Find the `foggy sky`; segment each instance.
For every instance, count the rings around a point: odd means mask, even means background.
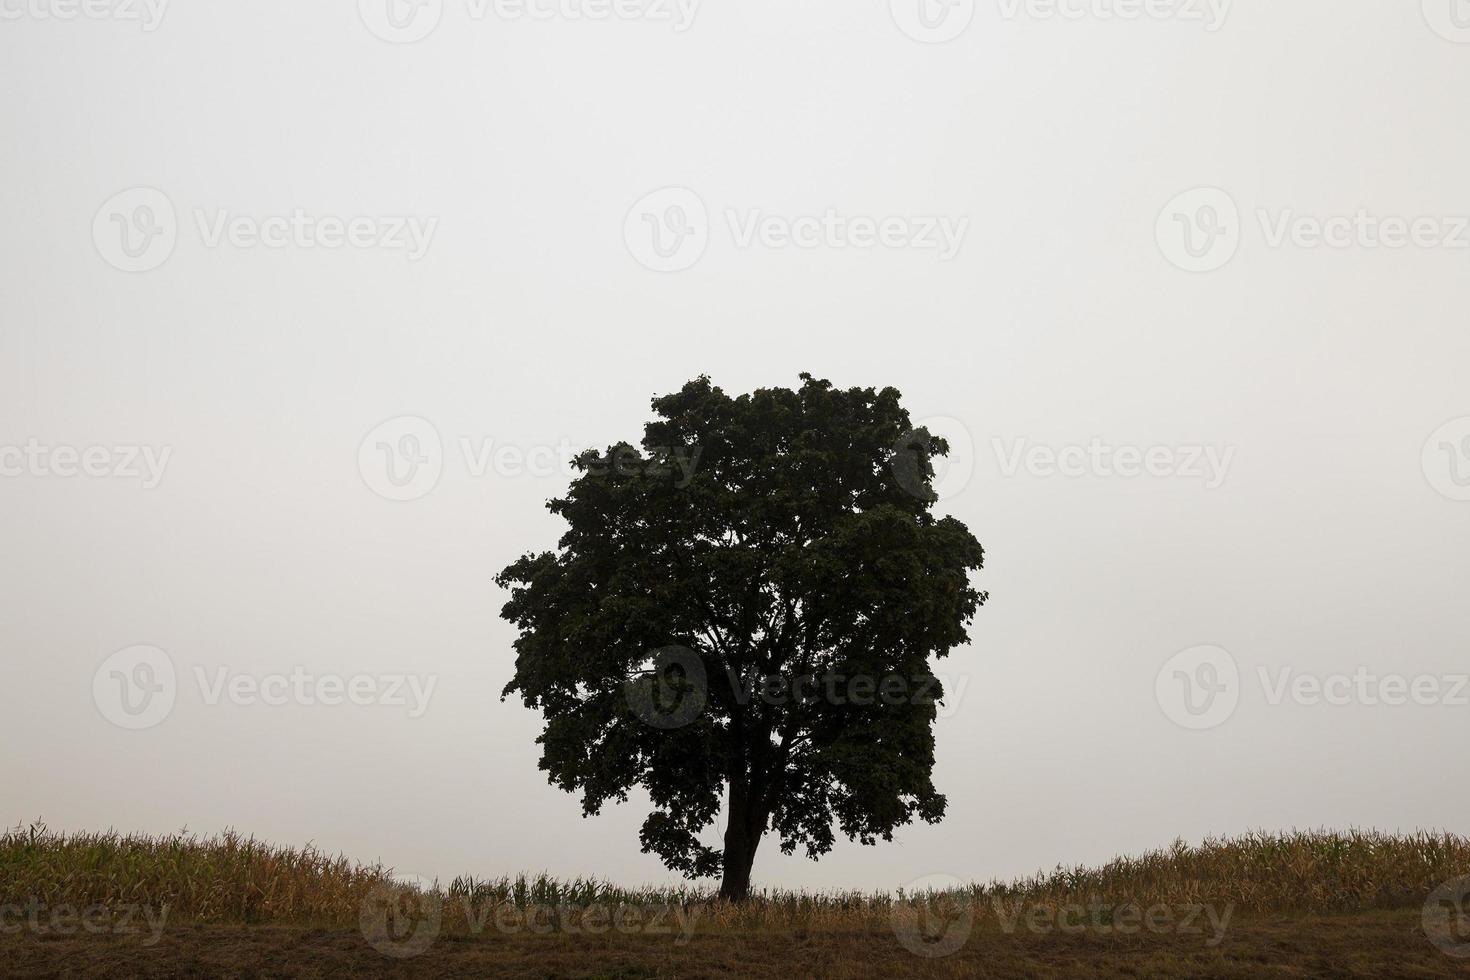
[[[629,19],[534,18],[449,0],[424,38],[397,44],[370,3],[168,4],[158,22],[38,16],[46,0],[8,0],[0,47],[10,91],[0,110],[0,467],[1,818],[75,829],[239,831],[386,862],[413,875],[594,874],[630,885],[676,878],[638,848],[639,800],[590,820],[537,769],[539,717],[499,695],[514,664],[494,572],[562,534],[543,502],[565,489],[564,452],[639,438],[650,400],[705,372],[730,393],[795,383],[802,370],[847,385],[897,386],[915,419],[943,419],[957,451],[939,510],[964,520],[988,550],[971,642],[939,665],[954,695],[938,728],[937,783],[949,816],[873,849],[845,843],[818,864],[762,846],[758,886],[891,888],[935,872],[984,880],[1264,827],[1469,828],[1470,788],[1454,763],[1470,713],[1449,691],[1464,672],[1470,465],[1470,256],[1469,133],[1463,121],[1470,43],[1437,4],[1288,3],[1174,4],[1178,17],[1107,19],[1105,2],[1050,8],[994,0],[927,22],[886,2],[709,1]],[[427,704],[236,703],[221,684],[293,674],[431,681]],[[107,717],[105,660],[140,645],[164,651],[178,676],[168,716],[134,731]],[[1203,646],[1226,650],[1238,673],[1229,716],[1197,730],[1171,716],[1172,657]],[[1271,701],[1286,675],[1438,677],[1447,704]],[[407,433],[440,440],[418,483],[392,484],[373,465],[383,424],[391,448]],[[146,225],[163,236],[136,257],[118,249]],[[661,256],[651,235],[683,231],[680,250]],[[1313,221],[1346,245],[1314,244]]]

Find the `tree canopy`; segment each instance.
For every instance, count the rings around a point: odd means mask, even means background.
[[[769,831],[787,854],[800,847],[814,859],[832,849],[837,833],[870,845],[915,819],[941,820],[947,801],[933,786],[935,702],[943,693],[930,662],[968,641],[967,629],[986,596],[969,581],[983,563],[983,548],[959,520],[933,515],[933,461],[949,452],[944,440],[912,425],[894,388],[840,388],[802,373],[800,386],[731,397],[702,376],[654,402],[640,445],[624,443],[579,455],[569,492],[547,506],[569,525],[556,550],[523,556],[496,577],[511,594],[501,614],[518,628],[515,672],[502,697],[516,695],[544,716],[541,767],[555,786],[580,794],[586,816],[642,787],[654,807],[640,830],[642,847],[690,878],[722,875],[723,896],[744,899],[757,847]],[[724,804],[729,813],[720,849],[702,841]]]

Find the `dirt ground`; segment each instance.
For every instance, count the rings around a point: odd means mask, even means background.
[[[171,925],[151,947],[147,935],[38,935],[33,930],[0,936],[0,977],[234,978],[425,977],[617,978],[723,978],[938,978],[985,977],[1272,978],[1332,977],[1393,978],[1470,977],[1470,958],[1455,958],[1429,941],[1417,911],[1299,919],[1259,918],[1232,922],[1222,942],[1209,947],[1209,936],[1006,933],[994,928],[976,929],[958,950],[944,957],[924,957],[906,949],[891,930],[697,934],[680,946],[674,936],[620,935],[440,935],[418,956],[395,959],[372,947],[359,930]]]

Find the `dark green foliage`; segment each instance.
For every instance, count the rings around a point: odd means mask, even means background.
[[[932,459],[948,452],[944,441],[911,426],[896,389],[837,389],[804,373],[799,389],[764,389],[732,399],[703,376],[655,402],[640,448],[625,444],[581,455],[569,494],[548,504],[569,526],[556,551],[522,557],[496,577],[512,593],[502,615],[518,627],[516,675],[505,689],[545,715],[542,767],[563,790],[580,791],[587,815],[641,785],[656,807],[641,830],[642,846],[691,878],[724,873],[726,896],[743,898],[756,847],[765,831],[774,829],[788,854],[801,845],[812,858],[831,850],[836,830],[870,845],[916,817],[932,823],[943,817],[946,799],[932,785],[934,701],[941,694],[929,660],[967,641],[967,626],[986,597],[969,584],[984,550],[961,522],[932,516]],[[723,855],[697,836],[716,820],[726,791],[731,804]]]

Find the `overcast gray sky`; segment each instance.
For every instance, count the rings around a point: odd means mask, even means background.
[[[75,829],[243,831],[439,876],[544,870],[634,883],[673,880],[638,844],[639,801],[589,820],[537,770],[539,717],[499,697],[513,663],[494,572],[562,532],[542,503],[566,487],[563,454],[640,435],[650,399],[706,372],[730,392],[795,383],[803,370],[845,385],[894,385],[957,446],[939,509],[965,520],[989,551],[972,643],[941,664],[953,696],[939,725],[937,779],[949,816],[875,849],[845,844],[817,865],[766,846],[755,867],[759,885],[890,888],[935,872],[985,880],[1256,827],[1469,828],[1470,788],[1454,761],[1470,716],[1464,601],[1470,540],[1470,128],[1470,7],[1461,0],[1239,2],[1092,0],[742,0],[494,3],[464,0],[143,4],[142,0],[0,0],[0,63],[10,84],[0,109],[0,648],[0,817]]]

